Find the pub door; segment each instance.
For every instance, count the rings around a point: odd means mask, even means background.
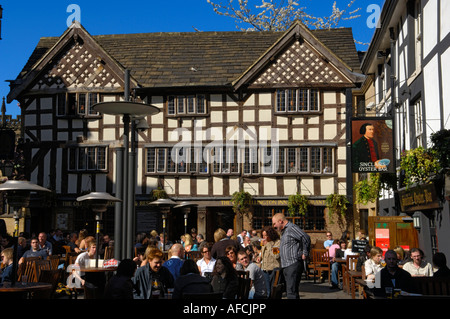
[[[389,249],[393,249],[398,246],[402,247],[405,250],[410,250],[411,248],[418,247],[418,234],[416,229],[414,228],[412,220],[407,216],[369,216],[369,243],[373,246],[378,246],[383,250],[383,254]]]

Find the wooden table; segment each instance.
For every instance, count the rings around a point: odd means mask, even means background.
[[[32,292],[49,289],[52,289],[52,285],[50,283],[36,282],[26,282],[24,283],[20,282],[16,282],[13,286],[9,283],[3,283],[0,287],[0,297],[2,293],[3,294],[16,294],[22,298],[29,298],[29,297]]]
[[[107,275],[112,275],[112,272],[116,271],[118,267],[103,268],[105,267],[82,267],[81,269],[80,267],[80,272],[84,272],[84,274],[86,282],[92,283],[92,284],[98,288],[99,295],[103,295],[106,283],[107,283],[110,277]]]

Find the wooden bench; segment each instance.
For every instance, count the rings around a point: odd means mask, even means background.
[[[412,290],[411,292],[420,294],[425,295],[437,295],[450,296],[450,277],[445,277],[447,278],[441,277],[412,277]]]

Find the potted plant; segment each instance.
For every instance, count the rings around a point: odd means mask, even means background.
[[[440,173],[441,167],[438,158],[437,150],[431,149],[424,149],[422,146],[417,148],[403,152],[400,162],[400,168],[404,174],[404,180],[403,182],[406,189],[413,187],[415,185],[432,183],[433,179]]]
[[[232,194],[231,203],[232,201],[233,207],[233,211],[239,216],[247,215],[250,213],[252,202],[252,198],[251,194],[247,192],[242,190],[243,191],[237,191]]]
[[[163,198],[161,199],[168,198],[166,191],[160,187],[157,188],[152,190],[152,192],[151,192],[153,200],[157,200]]]
[[[450,129],[443,129],[431,135],[431,140],[433,144],[432,148],[436,153],[439,162],[441,167],[441,173],[444,180],[444,195],[445,199],[450,200]]]
[[[288,212],[290,216],[301,215],[305,215],[308,209],[309,202],[308,201],[307,197],[298,193],[294,195],[290,195],[288,198]]]

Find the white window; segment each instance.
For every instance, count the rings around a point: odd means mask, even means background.
[[[201,115],[206,114],[206,100],[205,95],[191,95],[183,96],[168,96],[167,101],[167,115]]]
[[[103,171],[107,169],[107,146],[89,146],[87,147],[73,147],[69,149],[69,170],[74,171]]]
[[[423,144],[423,136],[424,132],[423,121],[422,102],[420,99],[414,103],[414,111],[415,131],[415,139],[416,143],[415,147],[425,146]]]
[[[319,91],[316,89],[307,89],[302,88],[298,89],[281,89],[277,90],[276,95],[276,112],[281,113],[288,112],[312,112],[320,110]]]

